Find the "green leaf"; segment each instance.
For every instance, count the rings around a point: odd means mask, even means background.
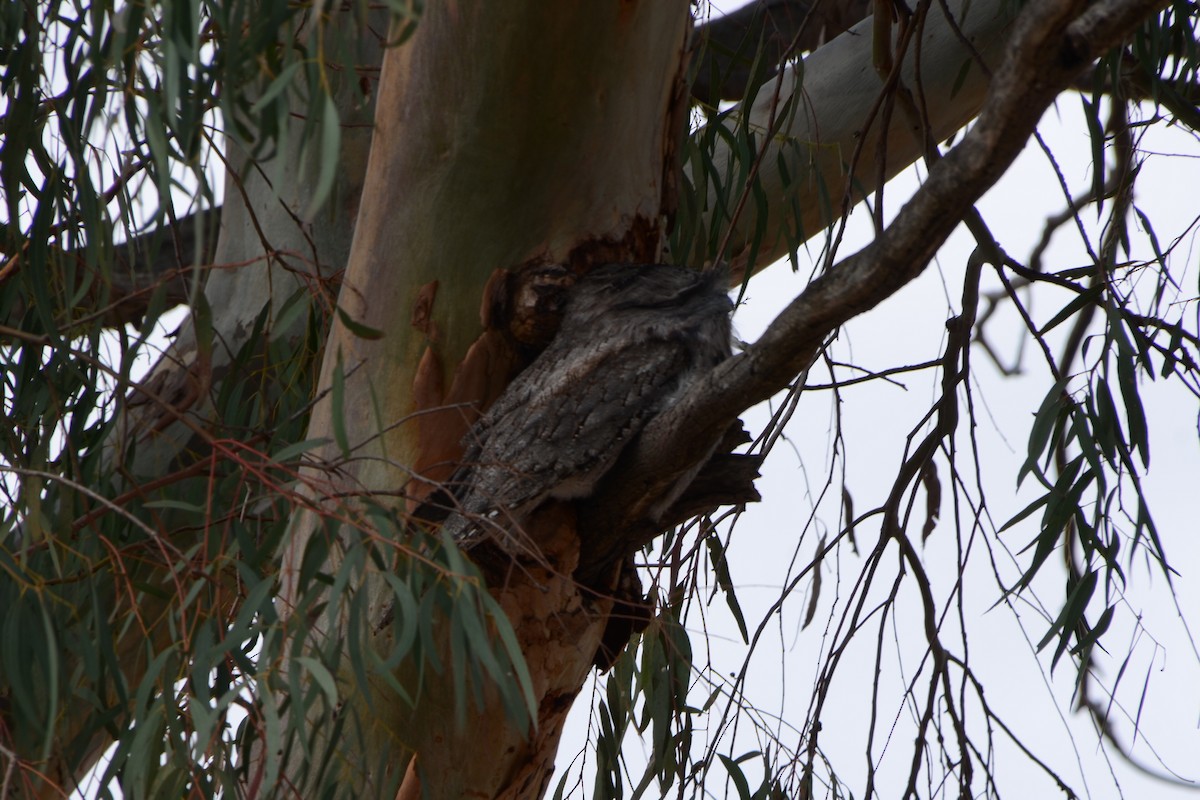
[[[1115,607],[1110,605],[1101,615],[1096,624],[1092,626],[1085,636],[1080,639],[1075,647],[1071,651],[1073,655],[1079,655],[1099,642],[1101,638],[1110,626],[1114,615]]]
[[[1092,482],[1095,475],[1089,470],[1083,471],[1077,482],[1075,477],[1079,474],[1085,459],[1081,456],[1071,461],[1063,470],[1051,491],[1047,494],[1041,529],[1038,536],[1020,552],[1025,553],[1031,546],[1036,548],[1030,564],[1013,590],[1019,590],[1029,584],[1054,549],[1060,544],[1064,528],[1079,512],[1079,498]]]
[[[38,670],[45,675],[44,684],[47,688],[46,709],[46,720],[57,719],[60,699],[59,695],[60,675],[58,636],[56,635],[54,623],[45,603],[39,603],[46,646],[41,654],[44,660],[38,665]],[[47,725],[42,751],[42,758],[49,760],[54,742],[53,726]]]
[[[340,306],[336,306],[336,312],[338,317],[342,324],[352,333],[359,338],[370,340],[377,340],[383,338],[384,332],[356,321],[346,312]]]
[[[816,550],[817,554],[812,564],[812,579],[809,600],[801,625],[802,630],[807,628],[815,617],[821,592],[823,578],[821,570],[826,549],[826,538],[823,533],[818,541]]]
[[[449,616],[445,620],[446,624],[443,629],[448,629],[450,674],[453,684],[453,693],[455,705],[455,722],[461,728],[465,725],[467,708],[467,686],[469,645],[464,641],[466,633],[463,627],[458,602],[453,602],[448,612]]]
[[[286,66],[280,73],[269,85],[259,98],[249,109],[250,114],[259,114],[283,92],[290,87],[298,70],[303,66],[303,62],[297,60]]]
[[[344,366],[340,349],[337,353],[335,367],[331,382],[331,421],[333,428],[334,438],[343,458],[349,458],[351,451],[345,423],[345,399]]]
[[[1134,448],[1140,452],[1143,466],[1148,469],[1150,459],[1149,450],[1148,427],[1145,414],[1137,387],[1135,367],[1132,358],[1125,358],[1118,355],[1117,366],[1118,381],[1124,403],[1129,430],[1130,441]]]
[[[1039,335],[1044,336],[1060,324],[1078,314],[1083,308],[1094,305],[1101,299],[1104,289],[1103,285],[1097,285],[1086,289],[1073,298],[1040,329]]]
[[[297,656],[294,661],[304,667],[324,693],[328,702],[331,707],[336,707],[338,702],[338,692],[336,682],[333,676],[325,666],[317,659],[306,656]]]
[[[258,693],[258,709],[262,716],[265,733],[265,762],[263,783],[267,786],[276,786],[282,766],[282,760],[285,754],[285,728],[281,711],[278,706],[279,694],[274,691],[263,691]]]
[[[418,619],[418,627],[422,649],[430,666],[439,674],[443,672],[443,666],[438,654],[438,641],[435,635],[435,616],[437,612],[437,605],[435,592],[427,592],[422,599]]]
[[[486,671],[503,691],[505,687],[507,676],[493,653],[491,640],[486,631],[485,622],[481,617],[481,610],[477,604],[465,599],[453,603],[453,616],[462,629],[465,642],[470,648],[464,653],[483,666]]]
[[[1108,173],[1105,160],[1105,145],[1107,140],[1105,135],[1103,122],[1099,115],[1099,98],[1094,102],[1090,102],[1081,95],[1081,99],[1084,111],[1083,115],[1088,127],[1092,156],[1092,176],[1093,180],[1092,191],[1093,195],[1097,200],[1097,215],[1101,212],[1103,205],[1102,199],[1105,195],[1104,188],[1105,177]]]
[[[999,532],[1007,531],[1022,521],[1047,504],[1052,493],[1048,492],[1031,503],[1009,520],[1000,528]]]
[[[1097,573],[1089,570],[1071,589],[1067,600],[1053,624],[1037,646],[1037,650],[1041,652],[1057,635],[1060,642],[1052,659],[1052,669],[1066,649],[1070,636],[1083,619],[1097,584]]]
[[[533,724],[536,728],[538,707],[531,676],[515,632],[506,614],[490,595],[485,595],[488,604],[491,619],[516,677],[527,718],[521,721],[527,724]]]
[[[272,455],[272,459],[276,462],[282,464],[297,460],[301,455],[328,443],[328,439],[309,439],[293,443],[284,447]]]
[[[739,602],[737,598],[735,586],[730,573],[725,553],[725,547],[714,530],[706,537],[705,542],[718,587],[725,597],[726,603],[737,624],[744,643],[749,643],[748,628]]]
[[[1106,456],[1111,460],[1116,458],[1116,450],[1119,445],[1124,450],[1124,439],[1114,401],[1106,381],[1101,380],[1096,383],[1093,392],[1096,403],[1095,423],[1094,423],[1096,439]]]
[[[737,791],[738,797],[742,800],[750,800],[751,794],[749,783],[738,762],[722,754],[718,754],[721,761],[732,781]]]
[[[367,600],[368,596],[365,591],[355,591],[352,596],[346,622],[347,636],[347,646],[344,653],[350,663],[352,671],[358,683],[358,691],[367,704],[371,704],[371,683],[368,676],[367,665],[368,653],[371,649],[371,644],[362,634],[371,628],[370,609]]]
[[[383,663],[384,668],[390,671],[398,667],[411,650],[417,637],[420,610],[414,597],[408,586],[397,575],[384,571],[383,576],[391,588],[393,602],[391,623],[393,630],[397,631],[393,646]]]
[[[272,336],[278,338],[281,332],[289,331],[298,321],[301,316],[312,311],[312,296],[308,287],[301,287],[291,294],[284,302],[274,317],[272,328]]]
[[[320,145],[320,163],[318,179],[309,205],[305,214],[305,218],[312,219],[328,197],[332,189],[340,164],[340,144],[341,132],[339,114],[332,96],[326,95],[320,121],[321,126]]]
[[[1030,433],[1026,460],[1018,472],[1017,485],[1020,486],[1025,476],[1031,471],[1035,469],[1042,454],[1046,449],[1052,434],[1066,410],[1066,405],[1071,401],[1063,395],[1067,378],[1059,378],[1047,394],[1037,412]]]

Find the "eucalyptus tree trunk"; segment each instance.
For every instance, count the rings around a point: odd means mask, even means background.
[[[308,439],[328,443],[313,452],[314,460],[338,468],[311,476],[310,489],[334,497],[387,498],[410,511],[450,474],[468,427],[554,331],[537,300],[547,283],[613,261],[652,263],[663,260],[667,220],[674,215],[679,146],[687,111],[687,3],[558,5],[529,2],[430,8],[412,39],[385,55],[367,176],[339,305],[354,324],[336,320],[325,349]],[[401,797],[538,797],[547,787],[564,718],[590,669],[606,622],[611,584],[590,595],[576,582],[581,546],[577,519],[551,512],[535,518],[532,538],[548,544],[541,565],[514,571],[491,589],[508,614],[530,671],[537,714],[532,728],[516,726],[495,695],[465,728],[455,719],[455,686],[447,675],[425,681],[413,707],[396,695],[366,710],[378,723],[336,758],[377,770],[341,774],[364,792],[393,785],[405,769]],[[792,73],[761,89],[751,113],[772,135],[763,164],[775,164],[778,146],[791,158],[791,186],[774,166],[760,170],[773,202],[763,209],[770,232],[758,251],[757,267],[789,248],[784,198],[798,197],[806,216],[790,224],[806,236],[829,222],[816,199],[822,192],[839,198],[853,174],[856,193],[872,189],[967,121],[981,103],[986,82],[982,68],[968,69],[965,82],[952,90],[951,82],[973,55],[947,25],[934,22],[925,33],[923,88],[934,107],[929,132],[917,131],[898,113],[887,133],[866,112],[889,79],[887,63],[872,61],[870,22],[810,58],[803,98],[791,118],[776,119],[778,103],[798,89]],[[314,537],[330,536],[319,511],[298,512],[283,556],[281,606],[303,606],[302,564]],[[987,52],[1009,17],[977,2],[965,34]],[[387,617],[391,595],[382,579],[366,578],[372,620]],[[746,211],[728,255],[744,269],[754,211]],[[337,574],[342,544],[334,537],[324,572]],[[613,563],[638,546],[632,535],[605,557]],[[345,638],[345,630],[320,629],[313,634],[324,642]],[[873,159],[887,141],[887,165]],[[610,568],[587,565],[589,572],[615,575]],[[909,62],[903,80],[918,81]]]
[[[297,511],[283,555],[281,610],[295,601],[300,560],[320,527],[324,497],[370,497],[407,512],[451,473],[463,435],[476,416],[553,335],[554,321],[537,300],[560,276],[610,262],[704,261],[701,253],[665,253],[669,221],[678,211],[680,148],[688,113],[689,5],[681,0],[552,4],[514,0],[488,4],[431,3],[410,41],[389,49],[364,28],[357,64],[334,93],[343,127],[336,188],[324,209],[304,219],[325,154],[293,144],[261,167],[229,136],[225,198],[215,264],[204,290],[212,326],[195,314],[144,385],[156,402],[131,395],[116,450],[137,446],[131,479],[144,482],[192,465],[206,454],[196,433],[209,423],[206,398],[220,388],[238,351],[254,344],[259,315],[267,306],[266,339],[300,341],[279,313],[298,290],[339,308],[323,352],[307,439],[327,443],[311,452],[314,463],[337,464],[337,471],[308,477],[313,509]],[[765,146],[754,167],[766,203],[744,203],[730,220],[704,206],[698,223],[706,229],[734,229],[723,254],[738,274],[784,256],[838,215],[842,198],[869,192],[970,120],[983,102],[987,75],[971,59],[996,53],[1011,17],[1010,2],[948,3],[961,16],[959,32],[942,23],[936,9],[922,38],[920,78],[912,68],[914,47],[897,73],[875,38],[901,34],[868,21],[819,49],[804,63],[802,91],[795,69],[764,85],[745,110]],[[362,762],[384,765],[342,788],[349,792],[402,782],[405,796],[539,797],[548,782],[563,721],[588,672],[605,626],[609,600],[582,592],[573,579],[580,551],[576,519],[547,515],[545,566],[493,589],[515,629],[532,677],[537,728],[515,728],[496,699],[464,729],[455,723],[453,682],[427,682],[415,706],[361,708],[376,720],[364,733]],[[923,94],[929,130],[898,111],[885,128],[873,104],[896,81]],[[634,536],[617,524],[605,560],[637,547]],[[385,592],[374,578],[365,587],[375,618],[388,614]],[[137,641],[119,647],[133,686],[142,656]],[[695,206],[716,192],[711,176],[692,173]],[[721,146],[712,163],[732,166],[732,154]],[[344,641],[344,630],[321,630],[326,641]]]
[[[467,427],[546,339],[546,321],[537,305],[537,282],[551,264],[579,273],[597,264],[618,261],[649,263],[659,261],[675,166],[672,158],[686,110],[685,49],[690,20],[686,1],[634,3],[431,5],[411,41],[385,55],[370,162],[340,304],[351,318],[384,334],[366,339],[336,321],[327,344],[319,385],[328,386],[345,371],[340,421],[330,397],[314,407],[308,438],[335,440],[338,424],[355,457],[326,480],[332,493],[423,492],[413,473],[432,482],[446,477]],[[564,718],[589,669],[605,623],[604,604],[584,599],[572,578],[579,545],[570,520],[550,518],[544,524],[560,526],[543,568],[497,588],[520,640],[538,706],[536,730],[515,729],[501,704],[492,703],[463,730],[455,723],[453,685],[449,680],[428,682],[410,716],[408,708],[375,709],[390,721],[373,747],[417,752],[402,791],[417,798],[418,782],[435,797],[539,797],[549,779]],[[283,561],[284,605],[294,599],[299,562],[318,526],[315,514],[298,518]],[[370,602],[378,617],[387,609],[382,583]],[[339,454],[332,444],[315,455],[333,462]],[[389,776],[361,775],[365,782],[390,783]]]

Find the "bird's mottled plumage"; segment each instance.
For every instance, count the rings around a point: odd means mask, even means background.
[[[491,534],[516,533],[532,511],[547,500],[587,497],[650,418],[671,404],[682,388],[730,356],[730,303],[719,276],[679,267],[659,265],[609,265],[595,268],[572,289],[559,332],[543,353],[515,380],[467,434],[463,462],[452,481],[457,507],[444,524],[460,543]]]

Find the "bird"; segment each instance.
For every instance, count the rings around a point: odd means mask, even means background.
[[[464,550],[490,538],[511,554],[531,549],[522,527],[531,514],[546,502],[576,500],[590,496],[649,421],[666,408],[694,381],[731,356],[731,301],[727,294],[725,276],[719,271],[706,272],[679,266],[655,264],[610,264],[594,268],[575,283],[565,304],[560,328],[545,350],[516,378],[464,436],[464,456],[448,485],[454,501],[442,529]]]

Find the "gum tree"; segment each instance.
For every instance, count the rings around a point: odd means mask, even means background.
[[[695,741],[694,721],[705,705],[721,730],[754,714],[718,688],[695,696],[694,630],[686,618],[712,581],[753,643],[730,578],[720,511],[755,501],[754,476],[789,415],[745,435],[738,415],[785,390],[784,410],[828,360],[831,337],[923,273],[951,233],[965,225],[978,244],[947,314],[945,348],[925,365],[941,376],[927,424],[903,455],[891,493],[865,514],[844,503],[799,574],[817,601],[823,560],[852,549],[861,567],[796,741],[759,746],[756,796],[838,795],[843,781],[865,796],[893,793],[825,758],[819,745],[827,689],[846,646],[875,613],[864,603],[891,576],[920,600],[924,665],[911,691],[917,720],[907,791],[994,792],[990,739],[1005,721],[986,701],[947,614],[956,601],[936,594],[910,507],[921,496],[937,517],[940,462],[952,477],[945,491],[975,510],[957,522],[974,531],[986,516],[962,478],[955,444],[974,423],[969,355],[984,303],[1016,308],[1052,374],[1033,414],[1023,479],[1042,488],[1017,520],[1037,523],[1009,598],[1052,569],[1066,588],[1046,619],[1047,658],[1074,661],[1081,705],[1108,726],[1092,665],[1137,554],[1170,579],[1167,554],[1140,485],[1149,461],[1138,383],[1157,376],[1196,391],[1195,296],[1179,285],[1174,243],[1160,242],[1133,202],[1144,127],[1196,124],[1194,5],[1141,0],[810,4],[775,2],[694,27],[687,2],[322,5],[210,2],[80,6],[52,1],[10,4],[0,15],[4,51],[3,183],[4,515],[0,553],[0,796],[65,796],[107,750],[103,776],[128,795],[538,797],[548,792],[566,714],[597,663],[610,671],[596,713],[594,794],[711,792],[710,780],[750,789],[744,761]],[[562,301],[576,277],[611,261],[727,268],[735,289],[773,261],[809,259],[808,240],[820,243],[809,283],[758,339],[695,384],[642,432],[591,497],[543,505],[525,524],[537,553],[461,553],[424,511],[442,502],[471,424],[553,337]],[[1089,207],[1104,218],[1101,236],[1069,270],[1011,256],[973,206],[1029,143],[1045,110],[1069,92],[1083,101],[1093,154],[1094,184],[1061,217],[1075,224]],[[926,178],[885,225],[884,184],[917,160]],[[844,217],[865,197],[877,232],[855,253],[840,246]],[[164,312],[179,303],[188,311],[151,370],[138,374]],[[1034,320],[1021,292],[1064,291],[1051,319]],[[649,513],[666,486],[695,472],[691,487],[663,516]],[[644,777],[624,749],[634,727],[650,744]],[[1151,258],[1132,257],[1133,219],[1153,246]],[[985,274],[1003,289],[980,299]]]

